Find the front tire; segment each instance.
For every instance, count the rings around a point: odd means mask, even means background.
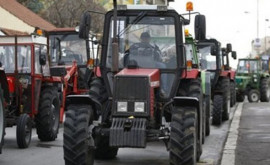
[[[32,121],[28,114],[21,114],[19,117],[17,125],[16,132],[17,143],[18,147],[23,149],[24,148],[28,148],[29,144],[31,143],[32,129]]]
[[[40,97],[39,105],[39,109],[38,113],[36,117],[36,125],[38,137],[41,141],[54,141],[57,137],[58,132],[59,128],[60,116],[60,101],[58,95],[58,93],[56,89],[52,87],[46,87],[46,88],[42,90]]]
[[[213,125],[217,125],[217,126],[221,125],[222,121],[222,115],[223,103],[223,99],[222,95],[214,95],[213,104],[212,119],[212,123]]]
[[[171,129],[170,146],[170,165],[195,165],[197,160],[197,148],[198,142],[197,134],[198,130],[197,117],[196,108],[194,107],[175,107],[172,113]]]
[[[260,98],[260,94],[258,90],[253,89],[249,91],[248,96],[248,100],[250,103],[255,102],[259,102]]]
[[[262,78],[261,83],[260,89],[261,91],[260,90],[261,95],[261,99],[260,97],[261,102],[269,102],[270,93],[269,78]]]
[[[63,145],[64,155],[65,165],[93,165],[94,163],[94,150],[95,146],[93,137],[92,136],[93,123],[94,115],[92,107],[88,105],[71,105],[67,107],[66,118],[66,119],[64,123],[64,147]]]

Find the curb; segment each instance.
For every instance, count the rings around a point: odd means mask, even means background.
[[[227,139],[225,145],[224,149],[223,150],[223,154],[221,160],[221,165],[234,165],[235,163],[235,152],[237,144],[238,134],[238,130],[240,122],[241,115],[242,113],[243,103],[239,103],[236,110],[231,123]]]

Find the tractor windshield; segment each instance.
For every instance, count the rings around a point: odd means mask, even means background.
[[[176,52],[175,24],[174,17],[161,17],[145,16],[139,19],[135,16],[119,16],[117,23],[117,35],[119,43],[119,67],[124,68],[130,64],[135,65],[139,68],[149,68],[170,69],[174,69],[177,67]],[[112,64],[112,51],[113,29],[113,21],[111,21],[110,30],[110,34],[108,44],[107,58],[106,65],[109,69]]]
[[[208,46],[204,47],[200,47],[199,50],[199,54],[201,58],[201,68],[204,69],[211,70],[215,70],[217,69],[216,64],[216,56],[211,55],[211,46]]]
[[[2,63],[2,67],[4,68],[6,73],[14,73],[15,69],[15,46],[0,46],[0,62]],[[20,73],[31,73],[31,47],[29,46],[18,46],[17,48],[18,72]]]
[[[87,55],[86,50],[87,52],[86,45],[86,41],[82,39],[79,38],[78,34],[74,33],[75,34],[55,35],[51,35],[49,39],[50,48],[51,62],[53,65],[57,65],[61,58],[61,63],[68,64],[72,64],[73,60],[77,61],[78,66],[79,65],[86,65],[87,61]]]
[[[237,71],[239,73],[257,73],[258,71],[258,61],[252,60],[248,61],[250,60],[239,60]]]

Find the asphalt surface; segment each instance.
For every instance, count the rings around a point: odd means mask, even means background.
[[[270,165],[270,103],[245,103],[243,109],[241,117],[240,126],[238,130],[239,132],[236,150],[235,161],[235,165]]]
[[[31,146],[27,149],[18,149],[16,142],[16,127],[12,128],[7,128],[6,133],[5,140],[5,144],[3,149],[3,153],[0,157],[0,165],[59,165],[64,164],[63,155],[63,128],[60,128],[58,137],[56,141],[52,142],[40,142],[37,137],[35,129],[33,132]],[[119,149],[118,155],[116,159],[108,161],[103,161],[97,160],[94,165],[127,165],[125,164],[134,165],[167,165],[169,161],[169,154],[166,150],[165,146],[163,142],[158,142],[154,143],[148,143],[147,149]],[[211,133],[209,137],[207,137],[205,143],[203,147],[203,153],[200,162],[197,164],[204,165],[211,165],[218,164],[221,158],[222,152],[228,131],[230,123],[230,121],[226,121],[219,127],[211,126]],[[235,108],[232,108],[231,117],[233,112]]]

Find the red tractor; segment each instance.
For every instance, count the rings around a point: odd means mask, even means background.
[[[58,88],[59,85],[64,83],[62,77],[55,77],[51,76],[47,55],[47,40],[45,37],[33,34],[28,36],[9,36],[0,37],[0,62],[5,71],[9,92],[4,95],[10,97],[6,111],[5,117],[6,121],[5,122],[7,127],[17,126],[16,132],[18,148],[26,148],[30,145],[32,131],[32,127],[35,126],[37,130],[38,138],[42,141],[51,141],[57,138],[60,120],[63,118],[63,113],[60,114],[61,105],[59,98],[62,92]],[[5,81],[1,74],[1,86],[7,88]]]
[[[232,51],[232,45],[228,43],[226,48],[222,48],[222,66],[222,75],[226,77],[229,77],[230,81],[230,107],[233,107],[236,103],[236,83],[235,81],[236,71],[231,68],[230,64],[229,60],[230,61],[229,55],[231,52],[231,55],[234,60],[237,59],[237,55],[235,51]]]
[[[170,153],[170,164],[174,165],[185,164],[196,164],[202,152],[202,131],[203,125],[202,94],[201,82],[198,69],[192,69],[188,71],[184,46],[185,37],[183,33],[183,25],[188,22],[172,8],[165,6],[119,6],[116,10],[116,0],[114,0],[114,10],[107,13],[105,17],[104,35],[103,36],[101,58],[97,74],[91,79],[90,84],[89,95],[68,95],[67,100],[67,108],[66,119],[64,123],[64,157],[66,165],[94,164],[94,157],[101,159],[111,159],[117,156],[118,148],[124,147],[139,148],[145,148],[148,142],[160,140],[164,141]],[[80,28],[80,36],[87,40],[90,26],[90,16],[87,12],[83,17]],[[174,47],[174,51],[170,51],[170,58],[162,59],[162,50],[170,46]]]
[[[96,38],[96,36],[92,35],[87,40],[79,38],[78,32],[73,28],[58,28],[47,33],[48,45],[49,45],[48,52],[50,59],[50,68],[52,76],[58,76],[63,77],[64,81],[64,85],[65,89],[61,95],[61,103],[62,107],[60,115],[64,113],[65,109],[66,96],[87,93],[89,92],[89,86],[90,80],[93,74],[93,67],[96,62],[98,62],[94,60],[97,59],[98,48]],[[61,89],[61,84],[59,84],[59,89]],[[60,121],[63,122],[62,118]]]

